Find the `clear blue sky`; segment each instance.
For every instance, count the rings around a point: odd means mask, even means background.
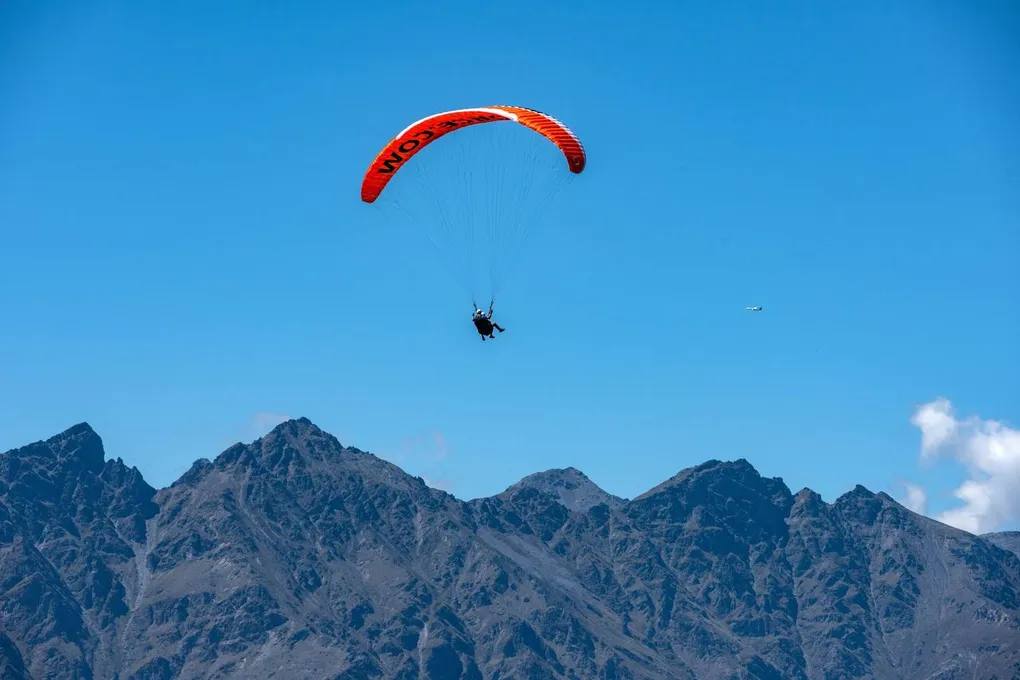
[[[0,450],[35,441],[85,419],[103,435],[109,453],[139,467],[153,485],[168,485],[198,457],[210,457],[284,415],[308,417],[346,443],[374,451],[466,498],[495,493],[529,472],[573,464],[610,491],[629,497],[706,458],[748,458],[763,473],[818,490],[829,500],[858,483],[897,494],[903,479],[922,479],[936,510],[947,504],[960,473],[950,465],[927,470],[918,464],[919,433],[908,421],[916,405],[944,395],[964,414],[1020,422],[1020,10],[1016,3],[836,3],[589,3],[416,3],[4,2],[0,18]],[[512,332],[483,345],[470,327],[465,301],[414,230],[384,223],[357,199],[360,177],[378,146],[409,121],[441,109],[506,102],[539,108],[567,122],[587,144],[590,169],[560,198],[562,221],[533,238],[498,312]],[[766,314],[746,314],[747,304],[765,304]]]

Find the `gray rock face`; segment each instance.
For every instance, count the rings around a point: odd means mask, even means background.
[[[1020,678],[1020,563],[1009,536],[976,537],[912,513],[887,496],[858,487],[829,506],[808,489],[793,495],[781,480],[762,478],[748,462],[711,462],[687,470],[631,501],[615,498],[572,468],[530,475],[497,496],[463,503],[367,453],[344,446],[305,419],[286,422],[252,445],[235,445],[211,461],[201,459],[171,487],[157,492],[119,461],[106,461],[99,437],[86,425],[0,456],[0,678],[761,678]]]
[[[574,512],[586,512],[595,505],[604,504],[612,508],[619,508],[625,501],[602,490],[580,471],[574,468],[550,470],[529,475],[499,495],[499,498],[508,499],[518,494],[534,492],[551,495],[556,503]]]
[[[146,540],[146,521],[157,514],[158,507],[153,501],[155,490],[146,484],[137,469],[127,467],[119,460],[106,462],[100,438],[86,425],[80,424],[47,441],[36,443],[0,456],[0,612],[0,664],[6,677],[104,677],[104,669],[119,667],[119,650],[109,643],[116,637],[120,624],[130,612],[135,581],[137,546]]]

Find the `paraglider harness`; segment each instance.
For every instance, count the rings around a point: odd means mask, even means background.
[[[493,331],[496,330],[502,333],[505,329],[492,321],[493,309],[494,301],[490,300],[490,305],[487,313],[483,313],[481,309],[473,302],[474,313],[472,319],[473,322],[483,341],[487,338],[494,338]]]

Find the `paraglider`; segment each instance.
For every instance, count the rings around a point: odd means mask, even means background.
[[[383,146],[369,165],[361,183],[361,200],[370,204],[378,202],[384,211],[395,208],[393,224],[409,220],[416,230],[427,236],[449,273],[471,296],[495,297],[533,227],[549,219],[545,210],[558,190],[586,168],[586,153],[578,137],[557,119],[535,110],[516,106],[496,105],[447,111],[431,115],[411,123]],[[493,322],[491,304],[487,313],[474,304],[472,321],[483,340],[505,330]],[[420,158],[414,157],[443,137],[449,138]],[[498,122],[517,123],[511,126],[487,125]],[[473,131],[450,135],[469,128]]]
[[[762,312],[764,308],[762,307],[764,306],[747,306],[746,308],[745,306],[745,311],[754,312]]]
[[[487,338],[494,339],[493,330],[503,333],[506,329],[500,326],[492,320],[493,310],[493,302],[491,302],[487,313],[482,311],[482,309],[473,304],[475,308],[472,318],[474,324],[483,341]]]
[[[579,139],[563,124],[550,116],[534,110],[515,106],[498,105],[494,106],[448,111],[423,118],[411,124],[385,145],[372,162],[363,179],[361,191],[361,199],[368,203],[374,202],[399,169],[411,158],[427,146],[449,133],[473,125],[503,121],[512,121],[531,129],[540,134],[558,147],[566,158],[569,170],[574,174],[582,173],[586,164],[586,155]]]

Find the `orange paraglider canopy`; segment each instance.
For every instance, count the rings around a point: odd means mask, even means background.
[[[372,162],[364,177],[361,190],[361,200],[370,203],[375,201],[395,174],[406,162],[423,148],[446,134],[465,127],[485,123],[504,121],[516,122],[541,134],[558,147],[564,153],[570,172],[581,173],[587,160],[581,142],[565,125],[548,115],[522,107],[497,105],[485,107],[455,110],[429,116],[413,123],[398,134],[381,150]]]

